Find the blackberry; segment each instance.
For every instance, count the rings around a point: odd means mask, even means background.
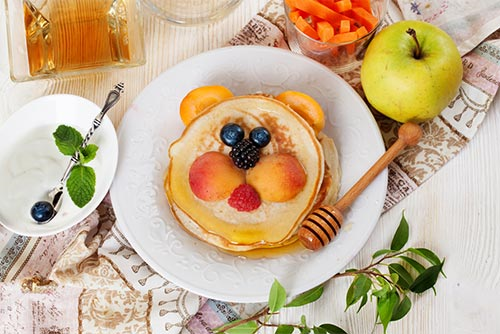
[[[247,170],[248,169],[254,167],[259,160],[260,157],[259,152],[259,148],[249,139],[245,139],[235,144],[235,145],[230,152],[229,155],[232,159],[234,164],[239,168]]]

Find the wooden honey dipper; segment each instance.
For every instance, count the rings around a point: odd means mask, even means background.
[[[301,243],[307,248],[315,251],[327,245],[338,233],[343,222],[343,216],[342,212],[353,203],[353,202],[378,175],[382,170],[386,168],[393,159],[407,146],[412,146],[417,144],[422,135],[422,131],[419,125],[415,123],[408,122],[403,124],[398,131],[398,139],[352,187],[348,191],[335,205],[325,205],[315,210],[303,221],[301,226],[298,231],[298,237]]]

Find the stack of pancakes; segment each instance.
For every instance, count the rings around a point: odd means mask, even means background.
[[[201,240],[225,250],[236,252],[246,251],[261,248],[269,248],[287,245],[297,240],[296,233],[302,221],[311,211],[324,203],[333,203],[337,197],[340,183],[340,171],[337,152],[333,140],[321,132],[317,135],[308,123],[288,106],[268,96],[258,95],[248,95],[229,98],[215,104],[206,109],[187,126],[180,138],[169,147],[170,161],[165,180],[165,190],[173,215],[185,230]],[[241,212],[228,205],[227,199],[216,201],[204,201],[196,197],[191,190],[189,180],[189,170],[196,158],[209,151],[217,151],[228,155],[231,148],[223,144],[219,136],[221,128],[228,123],[236,123],[243,127],[247,134],[251,129],[261,126],[265,127],[271,134],[271,142],[260,151],[261,156],[277,153],[287,153],[295,156],[302,165],[307,177],[305,186],[295,197],[285,202],[271,202],[263,201],[257,209],[249,212]]]

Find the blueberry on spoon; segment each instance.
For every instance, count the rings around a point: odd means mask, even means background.
[[[39,201],[34,204],[31,209],[31,215],[34,220],[39,224],[44,223],[48,221],[54,216],[56,211],[55,211],[53,206],[50,202],[46,201]]]

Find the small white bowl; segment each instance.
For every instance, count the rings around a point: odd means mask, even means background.
[[[96,191],[91,201],[82,208],[78,208],[72,201],[65,188],[60,209],[57,215],[47,224],[39,225],[31,218],[30,209],[35,202],[48,199],[48,192],[58,184],[71,157],[59,153],[52,134],[60,124],[75,127],[84,137],[101,108],[92,102],[79,96],[60,94],[46,96],[33,100],[14,113],[0,128],[0,223],[10,231],[24,236],[45,236],[54,234],[67,229],[86,218],[99,204],[107,194],[115,173],[118,157],[118,145],[116,133],[113,124],[106,115],[100,126],[95,132],[89,143],[95,143],[99,148],[95,159],[87,165],[94,168],[96,176]]]

